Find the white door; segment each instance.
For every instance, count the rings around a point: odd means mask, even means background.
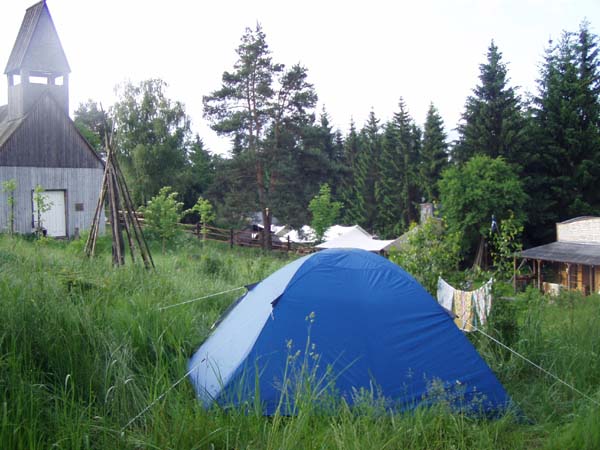
[[[66,226],[65,193],[65,191],[61,190],[50,191],[43,191],[43,203],[45,206],[42,210],[41,217],[41,225],[43,229],[47,230],[47,236],[56,237],[67,237]],[[37,210],[38,206],[35,200],[35,193],[33,193],[33,217],[34,229],[37,228],[37,223],[38,217]]]

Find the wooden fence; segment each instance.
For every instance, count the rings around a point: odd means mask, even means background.
[[[198,237],[198,239],[217,242],[228,243],[232,249],[235,246],[262,248],[262,231],[226,229],[210,226],[206,226],[203,234],[203,228],[201,223],[191,224],[178,223],[178,226],[184,231],[192,234]],[[272,233],[272,241],[271,250],[278,251],[293,252],[301,254],[308,254],[316,251],[315,247],[294,243],[288,238],[282,241]],[[136,212],[137,219],[142,226],[145,226],[143,214]],[[119,211],[120,220],[123,220],[122,211]]]
[[[202,240],[228,243],[232,249],[235,246],[262,248],[263,231],[224,229],[211,226],[207,226],[203,228],[201,223],[194,224],[179,224],[184,230],[193,234]],[[272,234],[272,241],[271,250],[278,251],[293,252],[303,254],[311,253],[315,251],[314,247],[298,244],[293,242],[288,238],[285,240],[281,240],[276,236]]]

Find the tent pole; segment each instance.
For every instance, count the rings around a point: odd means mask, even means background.
[[[513,292],[516,293],[517,289],[517,259],[516,255],[514,255],[513,260]]]

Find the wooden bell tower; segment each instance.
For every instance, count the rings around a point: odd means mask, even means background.
[[[45,0],[43,0],[27,9],[5,70],[8,80],[8,112],[9,120],[17,119],[25,115],[40,97],[42,93],[49,91],[68,116],[69,100],[68,84],[70,68]]]

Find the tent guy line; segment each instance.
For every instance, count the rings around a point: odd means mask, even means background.
[[[203,363],[201,361],[190,369],[180,378],[141,411],[137,415],[127,422],[127,424],[121,428],[121,434],[123,434],[126,429],[149,410],[158,402],[162,399],[173,389],[177,386],[187,377]],[[159,311],[165,310],[170,308],[187,304],[197,301],[240,290],[246,289],[246,286],[240,287],[220,292],[197,298],[169,306],[158,308]]]
[[[600,407],[600,403],[578,389],[542,367],[501,342],[477,327],[473,325],[474,330],[479,332],[486,337],[509,351],[546,374],[569,388],[580,395]],[[172,305],[158,308],[160,311],[168,309],[173,307],[180,306],[201,300],[244,289],[246,289],[245,285],[240,287],[208,295]],[[180,379],[176,384],[169,389],[180,383]]]
[[[479,332],[486,337],[517,356],[552,378],[559,382],[589,401],[598,406],[600,406],[599,402],[575,387],[516,351],[477,327],[473,326],[474,330]],[[148,411],[167,395],[172,390],[201,365],[203,361],[198,361],[180,378],[154,400],[143,409],[124,426],[121,429],[122,435],[127,428]],[[195,301],[234,291],[240,290],[245,288],[245,286],[213,294],[159,309],[164,309],[189,303]]]
[[[474,330],[479,332],[486,337],[509,351],[552,378],[561,383],[580,395],[600,407],[600,402],[597,401],[583,392],[542,367],[501,342],[477,327],[473,325]],[[158,308],[160,311],[175,307],[180,306],[201,300],[244,289],[246,289],[246,285],[240,287],[208,295],[172,305]],[[155,401],[160,400],[165,394],[182,381],[181,379],[180,379]],[[184,378],[196,368],[194,367],[182,378]],[[140,413],[143,414],[148,408]],[[134,421],[139,417],[137,417],[132,420]],[[126,428],[130,423],[129,423],[124,427]]]
[[[236,288],[216,293],[207,295],[202,297],[196,298],[190,300],[175,304],[158,308],[159,311],[161,311],[175,307],[180,306],[187,304],[217,296],[228,293],[233,292],[244,289],[246,289],[246,286],[242,286]]]
[[[475,326],[472,327],[483,335],[514,354],[538,369],[561,383],[588,400],[598,406],[600,406],[599,402],[547,370],[517,352]],[[172,390],[177,386],[189,375],[203,363],[200,360],[196,365],[189,369],[186,373],[133,418],[121,429],[121,434],[132,424],[149,410]],[[227,292],[242,289],[238,288]],[[214,297],[219,294],[213,294]]]
[[[174,383],[154,400],[143,409],[134,417],[128,421],[126,425],[121,428],[121,435],[123,435],[126,429],[138,419],[142,416],[154,406],[168,394],[172,390],[177,386],[184,380],[195,370],[200,366],[202,362],[198,362],[197,365],[188,370],[185,374]]]
[[[474,325],[471,327],[486,337],[514,354],[525,361],[538,369],[547,375],[566,386],[586,399],[598,406],[600,406],[600,402],[599,402],[557,376],[542,367],[509,347],[493,337],[489,335]]]

